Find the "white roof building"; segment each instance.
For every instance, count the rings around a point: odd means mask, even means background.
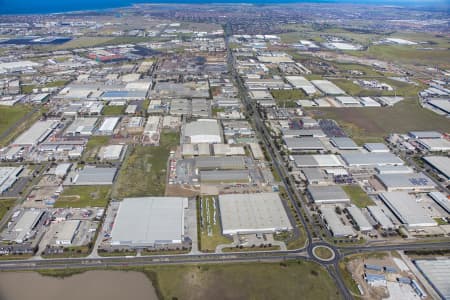
[[[14,145],[29,146],[34,146],[44,141],[53,131],[60,122],[57,120],[46,120],[44,121],[38,121],[34,124],[27,130],[18,137],[13,143]]]
[[[219,203],[223,235],[249,234],[254,233],[271,233],[281,231],[292,230],[292,226],[279,196],[278,193],[257,193],[253,194],[235,194],[219,195]]]
[[[212,144],[217,143],[222,143],[222,136],[220,127],[217,120],[211,119],[200,119],[186,124],[184,129],[184,133],[185,141],[191,143],[208,143]]]
[[[409,228],[418,227],[423,227],[436,226],[437,224],[428,214],[427,216],[427,211],[419,205],[413,197],[406,192],[385,192],[380,194],[380,197],[383,201],[391,210],[398,219]]]
[[[185,211],[188,206],[188,199],[181,197],[140,197],[138,198],[125,198],[120,204],[111,234],[111,245],[115,246],[138,247],[155,247],[159,245],[181,244],[183,242],[185,233],[184,220]]]

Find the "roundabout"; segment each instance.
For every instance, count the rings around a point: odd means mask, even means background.
[[[320,262],[325,263],[330,263],[334,262],[337,257],[335,252],[332,248],[327,245],[321,244],[317,245],[314,245],[311,249],[311,253],[314,258]]]

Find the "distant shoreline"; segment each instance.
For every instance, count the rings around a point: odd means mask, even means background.
[[[257,5],[284,5],[307,4],[343,4],[364,5],[385,6],[418,7],[434,7],[442,5],[444,9],[447,6],[445,1],[436,0],[424,1],[414,1],[398,0],[394,1],[382,0],[367,0],[362,2],[349,0],[283,0],[279,1],[271,0],[250,0],[243,1],[239,0],[223,1],[215,1],[212,3],[205,0],[181,0],[171,1],[165,0],[157,1],[159,0],[149,2],[145,0],[118,0],[113,3],[107,0],[82,0],[76,1],[72,0],[63,2],[56,3],[51,0],[42,0],[31,3],[23,3],[29,0],[17,0],[13,1],[5,0],[0,0],[0,16],[15,15],[34,15],[51,14],[82,13],[96,11],[104,11],[117,9],[130,8],[136,5],[175,5],[179,4],[190,5]]]

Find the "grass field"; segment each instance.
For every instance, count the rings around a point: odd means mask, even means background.
[[[97,154],[101,147],[106,145],[110,142],[110,137],[108,136],[93,136],[89,138],[89,139],[84,152],[83,155],[83,160],[95,160],[95,158]]]
[[[198,200],[198,208],[200,214],[200,202],[202,203],[201,212],[201,217],[204,227],[199,221],[198,225],[200,229],[200,250],[207,252],[214,252],[217,246],[221,244],[227,244],[232,242],[231,240],[223,236],[219,218],[218,217],[218,209],[216,206],[216,212],[214,216],[214,198],[210,196],[206,196]]]
[[[9,210],[13,208],[15,201],[14,199],[8,199],[4,200],[0,200],[0,220],[2,219]]]
[[[357,206],[357,207],[362,208],[366,207],[370,205],[374,205],[375,204],[373,201],[361,187],[357,185],[348,185],[343,187],[344,190],[350,198],[351,202]]]
[[[351,137],[360,145],[366,142],[378,142],[383,140],[383,138],[391,133],[405,133],[412,130],[436,130],[444,132],[450,131],[450,120],[421,107],[416,100],[409,99],[401,102],[391,107],[373,108],[332,108],[310,109],[309,111],[317,118],[328,118],[336,120]]]
[[[421,85],[417,86],[393,80],[386,78],[376,79],[380,82],[385,83],[391,85],[394,89],[393,91],[370,89],[366,89],[362,87],[357,84],[353,83],[353,80],[341,79],[332,79],[330,80],[347,92],[349,94],[353,96],[400,96],[407,97],[416,98],[418,93],[424,88]],[[362,79],[366,79],[370,80],[370,78],[366,78],[360,77]]]
[[[297,106],[295,102],[297,100],[303,99],[307,97],[306,96],[304,92],[300,90],[294,89],[290,90],[271,90],[271,93],[278,105],[278,106],[283,107],[295,107]]]
[[[155,279],[157,287],[164,299],[285,299],[299,299],[299,294],[304,299],[340,299],[339,294],[333,282],[324,269],[316,264],[307,262],[290,263],[280,264],[270,263],[214,265],[188,266],[173,266],[150,268],[145,269],[147,274]]]
[[[166,176],[166,170],[169,153],[171,149],[174,149],[179,142],[179,134],[171,132],[162,132],[159,146],[143,146],[139,145],[134,147],[131,153],[124,162],[120,171],[118,177],[113,193],[114,197],[120,199],[125,197],[146,196],[162,196],[165,194]]]
[[[438,65],[443,68],[448,68],[450,65],[450,53],[446,47],[442,48],[438,46],[428,45],[417,45],[413,46],[397,45],[372,45],[365,51],[351,51],[345,53],[360,57],[365,57],[378,59],[391,62],[415,65]],[[425,50],[422,48],[434,48],[429,50]]]
[[[314,254],[323,259],[330,259],[333,255],[333,254],[328,248],[324,247],[316,247],[318,248],[314,248]]]
[[[55,203],[54,207],[60,208],[71,207],[77,208],[88,207],[105,207],[107,204],[110,197],[110,186],[71,186],[65,188],[63,192],[60,196]]]
[[[13,107],[4,106],[0,106],[0,135],[1,135],[8,129],[28,113],[31,109],[30,107],[22,105],[11,106]]]
[[[104,107],[102,111],[102,114],[108,116],[117,115],[121,115],[123,114],[125,110],[125,106],[114,106],[108,105]]]

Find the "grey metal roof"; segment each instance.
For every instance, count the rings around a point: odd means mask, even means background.
[[[203,182],[249,182],[250,180],[249,175],[249,171],[247,170],[214,170],[210,171],[201,171],[200,174],[200,180]]]
[[[406,192],[385,192],[380,194],[380,197],[383,201],[391,210],[395,215],[401,222],[409,227],[414,227],[433,226],[437,225],[435,221],[428,215],[424,208],[421,207],[415,200],[415,199]]]
[[[343,224],[339,217],[336,213],[334,207],[330,206],[323,206],[320,208],[323,217],[326,221],[329,229],[333,232],[333,236],[339,237],[350,236],[354,235],[354,232],[351,226],[347,224]]]
[[[419,270],[424,274],[426,279],[430,282],[442,298],[446,300],[450,300],[450,259],[437,259],[435,260],[416,260],[415,263]]]
[[[450,158],[445,156],[429,156],[423,158],[425,161],[435,168],[445,176],[450,179]]]
[[[434,182],[428,177],[422,173],[405,174],[399,173],[401,174],[377,174],[376,177],[388,190],[403,189],[415,190],[418,189],[433,189],[435,186]]]
[[[342,157],[346,163],[350,166],[369,166],[392,165],[403,165],[404,163],[400,158],[395,155],[391,153],[376,153],[372,152],[368,153],[364,153],[346,153],[342,154]]]
[[[320,202],[332,203],[343,202],[349,202],[350,199],[341,186],[333,185],[328,186],[309,186],[308,191],[312,199],[315,203]]]
[[[113,183],[115,176],[117,172],[117,168],[103,168],[87,166],[82,170],[74,177],[73,182],[76,185],[109,185]]]
[[[277,193],[255,193],[253,194],[228,194],[219,196],[219,203],[221,218],[223,234],[249,233],[268,232],[272,232],[280,230],[290,230],[292,227],[281,201],[282,201]]]
[[[333,145],[340,149],[344,149],[342,150],[349,149],[358,149],[359,147],[351,138],[347,137],[334,137],[330,140]]]
[[[245,165],[243,157],[234,156],[226,157],[213,157],[210,156],[206,157],[195,157],[195,167],[199,169],[245,169]]]
[[[140,247],[152,246],[156,243],[181,243],[184,235],[184,212],[188,205],[188,199],[181,197],[142,197],[138,198],[125,198],[120,204],[111,234],[111,243],[114,245],[120,245]]]
[[[324,147],[320,140],[318,138],[310,137],[304,137],[300,138],[292,137],[285,137],[283,139],[288,149],[295,150],[320,150],[324,149]]]

